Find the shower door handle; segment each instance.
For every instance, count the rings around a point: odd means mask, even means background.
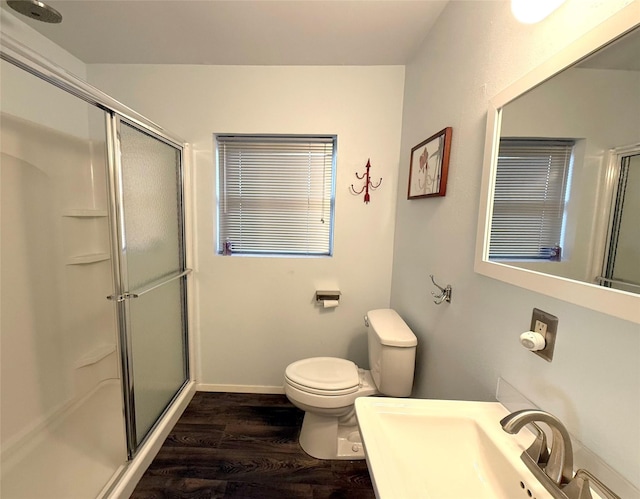
[[[138,298],[139,296],[138,294],[132,293],[125,293],[121,295],[110,295],[106,297],[107,299],[112,301],[121,302],[127,299],[134,298]]]
[[[119,302],[133,298],[137,298],[172,281],[188,275],[192,272],[192,269],[186,269],[186,270],[173,275],[172,276],[163,278],[148,285],[134,292],[127,292],[120,295],[110,295],[106,297],[109,300]]]

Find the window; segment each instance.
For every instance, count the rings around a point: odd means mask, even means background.
[[[535,259],[560,260],[565,203],[571,158],[574,141],[568,140],[524,139],[501,139],[500,144],[495,186],[490,248],[490,259]],[[518,236],[512,237],[515,232]]]
[[[217,251],[222,254],[315,256],[327,256],[332,254],[333,237],[336,136],[284,136],[216,135],[218,190],[218,228]]]

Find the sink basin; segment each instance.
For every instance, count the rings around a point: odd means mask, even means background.
[[[546,499],[552,497],[532,474],[519,457],[534,439],[533,434],[524,429],[516,435],[509,435],[502,430],[499,421],[509,413],[500,403],[371,397],[360,397],[355,404],[357,417],[365,449],[365,453],[376,494],[379,499],[416,498],[443,499],[519,499]]]

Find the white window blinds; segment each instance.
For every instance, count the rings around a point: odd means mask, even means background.
[[[490,259],[560,259],[562,230],[570,163],[574,141],[567,140],[513,139],[501,139],[500,144],[495,186],[490,249]]]
[[[334,213],[335,136],[271,136],[217,135],[218,199],[218,253],[270,255],[332,255],[332,232]]]

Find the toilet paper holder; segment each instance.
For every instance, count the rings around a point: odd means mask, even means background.
[[[317,304],[322,304],[326,301],[340,301],[341,292],[336,290],[317,290],[315,294],[315,299]]]

